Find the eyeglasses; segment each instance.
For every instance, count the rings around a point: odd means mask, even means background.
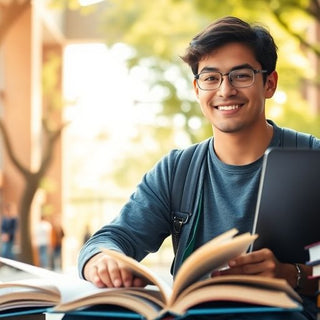
[[[207,91],[219,89],[223,81],[223,76],[228,76],[229,81],[231,85],[235,88],[244,88],[249,87],[254,84],[255,78],[255,74],[260,73],[266,73],[266,70],[257,70],[249,68],[244,68],[240,69],[236,69],[224,74],[218,71],[205,71],[195,75],[195,78],[199,88]]]

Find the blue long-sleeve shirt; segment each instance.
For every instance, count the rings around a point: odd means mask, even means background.
[[[172,233],[172,220],[170,203],[171,195],[173,165],[181,150],[173,150],[159,161],[151,170],[147,172],[118,217],[113,220],[111,224],[105,226],[95,233],[83,247],[79,255],[79,270],[81,274],[85,264],[91,257],[99,252],[101,247],[117,250],[139,261],[143,259],[148,253],[157,251],[166,237]],[[207,165],[203,185],[203,202],[195,239],[195,249],[214,237],[229,229],[236,227],[240,233],[251,231],[253,222],[262,163],[262,157],[253,163],[241,166],[229,165],[220,161],[214,151],[212,138],[206,159]],[[269,147],[281,147],[283,142],[281,137],[283,129],[270,122],[274,128],[274,134]],[[175,274],[182,262],[183,251],[177,251],[173,273]],[[189,232],[192,227],[186,224],[182,232],[181,241],[186,241],[187,237],[183,237],[183,233]],[[312,137],[312,148],[320,148],[320,140]],[[187,242],[181,245],[186,246]]]
[[[176,195],[171,195],[174,165],[176,158],[180,156],[182,150],[173,150],[164,157],[148,172],[144,176],[137,188],[121,211],[120,215],[112,221],[112,223],[101,228],[90,238],[80,251],[78,264],[81,277],[86,262],[94,255],[98,253],[101,247],[117,250],[139,261],[143,259],[148,253],[157,251],[167,236],[171,235],[173,225],[171,211],[171,198]],[[215,153],[213,146],[213,138],[211,138],[210,145],[207,152],[205,172],[203,176],[202,203],[200,210],[199,222],[195,234],[194,250],[198,247],[225,231],[235,227],[242,233],[253,230],[252,229],[262,165],[263,157],[250,164],[241,166],[229,165],[221,162]],[[194,225],[188,222],[182,229],[179,245],[181,249],[177,251],[172,270],[174,276],[183,262],[184,250],[188,244],[189,235],[193,232]],[[273,125],[274,131],[269,147],[283,147],[283,139],[286,129],[278,127],[275,123],[268,121]],[[305,312],[315,314],[315,300],[304,296]],[[320,140],[312,136],[310,142],[310,147],[314,149],[320,149]]]

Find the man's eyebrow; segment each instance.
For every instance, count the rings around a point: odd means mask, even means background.
[[[243,64],[232,67],[228,72],[235,70],[241,69],[245,68],[254,69],[252,65],[245,63],[247,64]],[[206,66],[198,73],[209,72],[220,72],[220,70],[219,69],[215,67]]]

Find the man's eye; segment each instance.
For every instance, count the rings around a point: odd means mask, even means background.
[[[247,80],[252,78],[252,74],[249,72],[239,72],[235,73],[231,76],[233,76],[233,79],[238,80]]]
[[[250,78],[250,75],[246,73],[241,73],[243,74],[238,74],[235,76],[239,79],[244,78]]]
[[[219,81],[220,77],[219,79],[219,75],[213,74],[207,74],[209,75],[204,75],[202,79],[204,81],[212,82],[216,82]]]

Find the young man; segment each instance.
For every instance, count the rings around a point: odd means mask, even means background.
[[[193,83],[194,89],[204,115],[212,125],[214,136],[210,142],[205,161],[205,173],[202,183],[202,205],[199,209],[195,203],[195,210],[201,210],[194,248],[198,247],[219,234],[233,227],[238,228],[240,232],[251,231],[263,156],[268,147],[283,147],[282,128],[265,118],[265,100],[271,98],[276,90],[278,77],[276,70],[277,52],[273,39],[267,30],[258,26],[251,26],[242,20],[232,17],[226,17],[213,23],[192,40],[183,59],[190,66],[195,77]],[[120,216],[92,236],[81,251],[79,261],[80,272],[83,277],[100,287],[104,286],[113,287],[144,285],[143,281],[134,277],[115,261],[99,251],[100,246],[120,251],[138,260],[142,259],[150,252],[156,251],[166,237],[172,233],[171,205],[172,185],[171,173],[181,154],[180,150],[175,150],[158,162],[152,170],[146,174],[137,189],[123,209]],[[297,283],[297,270],[294,265],[280,262],[269,249],[265,248],[236,258],[229,262],[230,269],[224,273],[241,274],[252,274],[270,277],[285,278],[294,289]],[[174,275],[182,262],[190,228],[182,228],[182,233],[173,268]],[[303,274],[301,294],[312,296],[316,289],[316,282],[306,279],[311,271],[309,267],[300,264]],[[311,142],[312,148],[320,148],[320,140],[312,137]],[[312,301],[306,297],[304,301],[308,304],[305,314],[312,310]],[[295,319],[314,319],[311,315],[298,314]]]

